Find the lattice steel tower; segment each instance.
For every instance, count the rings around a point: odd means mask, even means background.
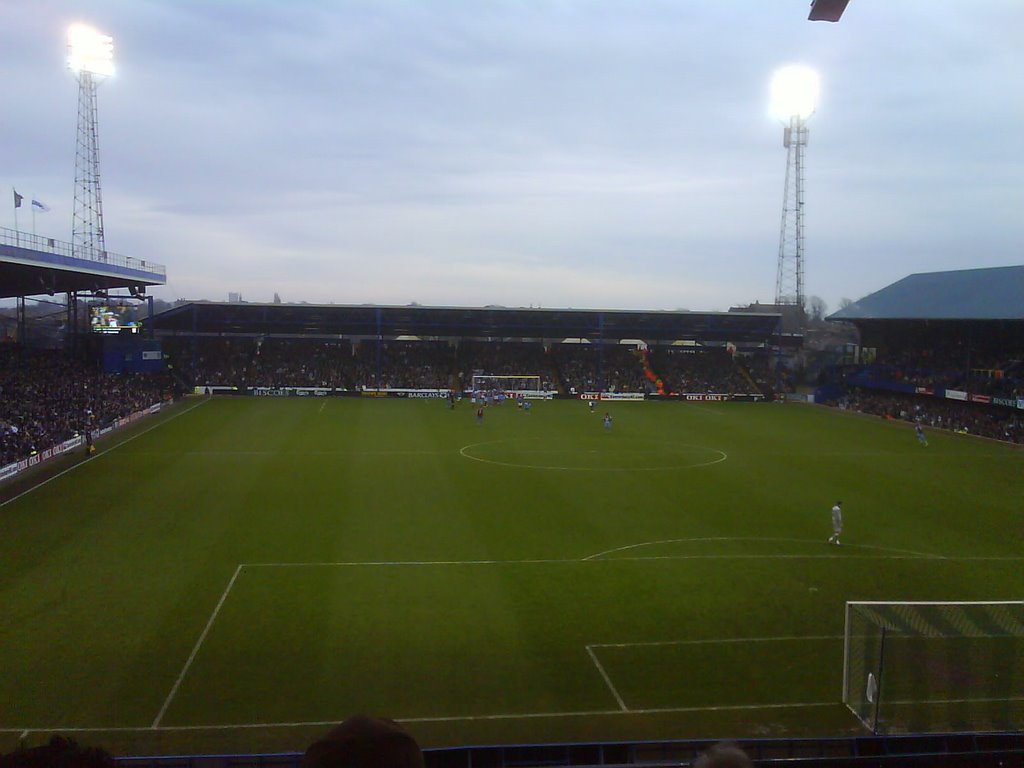
[[[106,252],[103,220],[98,141],[97,86],[113,73],[113,43],[111,37],[77,24],[68,31],[68,66],[78,79],[79,88],[72,243],[75,256],[88,259],[104,258]]]
[[[787,150],[787,161],[780,231],[775,297],[775,304],[792,304],[802,308],[805,303],[803,254],[804,250],[803,216],[804,212],[804,152],[807,142],[808,132],[805,120],[795,115],[790,118],[790,125],[784,129],[784,145]]]
[[[787,151],[787,161],[780,232],[775,297],[775,303],[779,305],[794,305],[803,310],[805,303],[804,274],[804,159],[808,136],[806,121],[814,111],[819,91],[819,81],[816,73],[804,67],[792,66],[778,70],[772,81],[772,112],[784,122],[784,145]]]

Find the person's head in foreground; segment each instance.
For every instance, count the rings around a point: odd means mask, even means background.
[[[736,743],[722,742],[713,746],[704,752],[694,764],[694,768],[753,768],[753,763],[744,751]]]
[[[307,748],[302,763],[303,768],[424,768],[423,754],[417,742],[405,729],[393,720],[357,715],[346,720]]]

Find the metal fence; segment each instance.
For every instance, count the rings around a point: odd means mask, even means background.
[[[0,227],[0,244],[22,248],[65,258],[140,271],[166,279],[166,270],[163,265],[122,255],[111,251],[103,251],[83,246],[76,246],[72,243],[3,227]]]

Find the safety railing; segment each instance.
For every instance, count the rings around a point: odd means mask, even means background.
[[[87,261],[144,272],[164,280],[166,279],[166,270],[163,265],[122,255],[111,251],[100,250],[84,246],[77,246],[69,242],[4,227],[0,227],[0,244],[12,246],[67,258]]]

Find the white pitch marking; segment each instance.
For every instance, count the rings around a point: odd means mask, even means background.
[[[451,716],[394,718],[401,723],[424,723],[489,721],[527,719],[661,714],[700,712],[765,710],[801,708],[834,707],[838,703],[834,701],[759,704],[630,709],[624,712],[620,710],[607,710]],[[102,732],[142,732],[219,731],[248,729],[314,727],[336,726],[340,719],[331,720],[264,723],[251,723],[206,725],[118,727],[52,727],[25,729],[24,733],[68,732],[77,733]],[[1020,696],[1009,698],[926,700],[922,701],[912,700],[889,702],[897,705],[925,703],[930,704],[985,702],[1012,702],[1024,700]],[[0,728],[0,733],[18,733],[21,728]]]
[[[835,707],[839,702],[826,701],[822,702],[806,702],[661,708],[633,709],[624,712],[620,710],[605,710],[449,716],[394,718],[399,723],[460,722],[579,717],[635,715],[749,710],[826,707]],[[340,721],[341,717],[330,720],[263,723],[251,723],[204,725],[113,727],[48,727],[24,729],[28,733],[62,732],[77,733],[104,732],[158,732],[195,731],[220,731],[242,729],[257,729],[336,726]],[[0,728],[0,733],[18,733],[24,730],[20,728]]]
[[[152,452],[148,455],[177,455],[212,457],[223,456],[227,457],[238,456],[287,456],[291,457],[318,456],[374,456],[383,455],[387,456],[398,455],[435,455],[448,453],[448,451],[424,450],[382,450],[376,451],[370,450],[348,451],[339,450],[321,451],[300,451],[284,453],[280,451],[265,450],[255,451],[212,451],[197,450],[182,452]]]
[[[619,705],[620,708],[624,713],[629,711],[622,698],[612,682],[610,677],[597,657],[591,646],[587,645],[586,650]]]
[[[729,541],[800,543],[809,544],[821,543],[817,540],[790,538],[756,537],[706,537],[702,538],[683,538],[642,542],[611,549],[582,558],[584,560],[593,560],[609,554],[654,545],[677,543],[695,543]],[[919,558],[950,559],[944,556],[898,549],[865,545],[847,544],[847,548],[860,548],[892,553]],[[767,559],[794,557],[805,557],[800,555],[753,555],[749,557],[763,557]],[[742,558],[744,555],[717,555],[712,557],[730,558],[731,557]]]
[[[764,637],[734,638],[721,638],[682,640],[654,641],[643,641],[620,643],[590,643],[587,648],[614,648],[647,647],[682,645],[720,644],[735,643],[790,641],[802,641],[841,640],[845,636],[839,635],[831,636],[786,636]]]
[[[1024,561],[1024,556],[987,557],[981,556],[966,556],[962,557],[929,555],[853,555],[845,557],[837,554],[777,555],[737,554],[708,554],[697,555],[634,556],[600,560],[584,559],[539,559],[416,561],[354,561],[316,562],[281,562],[245,563],[244,567],[358,567],[362,566],[383,567],[484,565],[574,564],[589,562],[614,563],[680,560],[741,560],[745,559],[790,560],[840,559],[849,560],[938,560],[946,562],[975,561]]]
[[[209,397],[198,403],[163,420],[129,437],[102,451],[96,453],[82,461],[50,477],[7,500],[0,503],[0,508],[38,489],[69,472],[97,459],[139,437],[200,406],[209,401]]]
[[[222,594],[207,623],[178,676],[171,690],[158,713],[151,727],[158,728],[162,719],[181,684],[187,672],[197,655],[200,648],[211,628],[238,576],[244,565],[239,564]]]
[[[784,554],[770,555],[748,554],[699,554],[693,555],[635,556],[596,560],[591,558],[573,559],[446,560],[428,561],[355,561],[281,562],[244,563],[244,567],[404,567],[427,566],[497,565],[566,564],[593,563],[611,563],[686,560],[813,560],[817,559],[870,560],[939,560],[949,562],[964,560],[987,559],[966,557],[961,558],[930,555],[855,555],[845,556],[838,554]],[[1024,556],[1001,558],[1007,560],[1024,560]]]
[[[318,409],[318,413],[322,413],[326,404],[326,400],[324,400],[321,404],[320,408]]]
[[[715,465],[728,459],[728,454],[724,451],[703,446],[684,444],[672,444],[676,447],[684,447],[695,448],[720,455],[714,460],[696,463],[654,467],[579,467],[529,464],[497,461],[478,457],[468,453],[470,449],[485,445],[490,445],[510,442],[514,440],[497,440],[466,445],[459,449],[459,454],[465,458],[482,463],[519,469],[531,469],[555,471],[610,472],[645,472],[672,471],[699,468]],[[547,452],[567,452],[553,449],[542,451],[532,451],[529,453]],[[631,451],[630,455],[637,455]]]

